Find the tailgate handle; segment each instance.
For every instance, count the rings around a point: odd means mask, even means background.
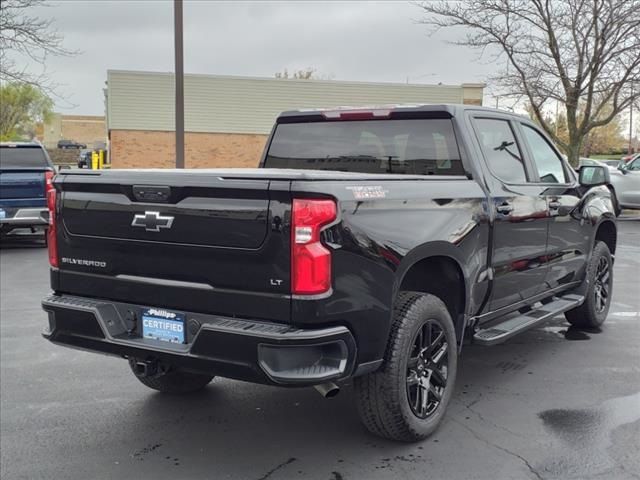
[[[137,185],[132,186],[133,194],[136,200],[155,203],[167,203],[169,200],[171,192],[171,188],[167,186],[138,185]]]

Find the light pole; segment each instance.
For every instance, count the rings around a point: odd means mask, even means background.
[[[633,147],[633,108],[634,102],[632,101],[630,104],[629,119],[629,135],[628,154],[630,155],[634,152],[632,151]],[[631,86],[631,94],[632,100],[633,100],[634,94],[634,83],[632,83]]]
[[[174,0],[174,42],[175,64],[175,147],[176,159],[175,164],[176,168],[184,168],[184,80],[183,57],[183,0]]]

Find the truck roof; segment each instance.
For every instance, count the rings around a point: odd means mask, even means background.
[[[277,123],[283,123],[308,120],[309,121],[324,119],[346,120],[367,119],[379,119],[393,117],[398,118],[450,118],[461,115],[466,111],[484,111],[492,113],[498,113],[506,116],[523,118],[523,116],[510,112],[493,108],[474,105],[452,104],[394,104],[390,105],[352,106],[338,106],[334,107],[301,109],[282,112],[277,119]]]

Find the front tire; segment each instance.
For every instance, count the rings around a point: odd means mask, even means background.
[[[164,393],[177,394],[183,394],[190,393],[201,390],[213,380],[214,376],[207,375],[188,372],[170,368],[170,369],[152,376],[147,376],[137,375],[135,367],[136,359],[130,357],[129,362],[130,368],[136,377],[141,383],[150,388]]]
[[[454,325],[448,310],[442,301],[433,295],[414,292],[401,292],[396,302],[392,327],[384,363],[379,371],[353,379],[358,412],[365,427],[374,434],[394,440],[410,442],[422,440],[434,432],[440,423],[453,393],[457,369],[457,346]]]
[[[611,254],[607,245],[601,241],[597,241],[595,245],[590,259],[587,266],[586,276],[584,281],[588,282],[586,287],[585,300],[582,305],[565,313],[565,316],[568,322],[575,327],[592,329],[600,327],[606,319],[611,303],[613,275],[613,265]]]

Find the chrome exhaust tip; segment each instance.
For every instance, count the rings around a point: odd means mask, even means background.
[[[335,383],[331,382],[327,382],[322,384],[316,385],[313,387],[325,398],[332,398],[336,396],[340,392],[340,388]]]

